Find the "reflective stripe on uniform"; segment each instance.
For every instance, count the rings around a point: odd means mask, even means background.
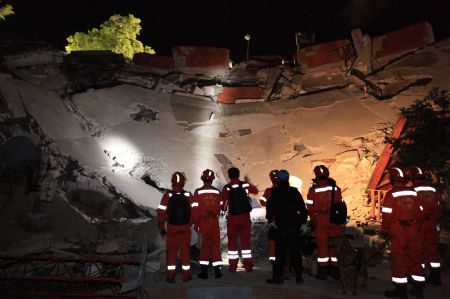
[[[234,259],[238,259],[239,256],[236,254],[237,255],[233,255],[235,254],[231,255],[229,253],[228,258],[229,260]]]
[[[204,190],[200,190],[199,189],[198,194],[219,194],[221,193],[217,190],[210,189],[206,189]]]
[[[246,254],[251,253],[251,250],[242,250],[242,252],[241,250],[242,254]]]
[[[273,256],[269,257],[269,261],[275,261],[275,257],[271,257]]]
[[[223,264],[223,262],[221,261],[216,261],[212,263],[213,266],[216,267],[214,266],[219,266]]]
[[[309,199],[307,199],[306,202],[306,204],[313,204],[313,200]]]
[[[417,196],[417,193],[415,191],[409,190],[405,190],[407,191],[403,191],[393,192],[392,195],[393,197],[408,196]]]
[[[158,207],[158,209],[165,210],[167,209],[167,207],[163,205],[160,204]]]
[[[331,261],[333,262],[337,262],[338,261],[337,257],[330,257]]]
[[[392,281],[396,283],[406,283],[408,282],[407,277],[402,277],[400,278],[396,277],[392,277]]]
[[[329,261],[329,257],[322,258],[318,257],[317,260],[319,262],[328,262]]]
[[[185,270],[190,270],[190,265],[182,265],[182,269]]]
[[[176,265],[168,265],[167,268],[167,270],[175,270],[176,269]]]
[[[392,213],[392,208],[384,207],[382,209],[382,213]]]
[[[243,185],[242,183],[242,187],[246,188],[250,186],[248,183],[244,183]]]
[[[198,207],[199,205],[199,203],[197,202],[193,202],[191,205],[191,207]]]
[[[188,196],[189,198],[190,194],[189,192],[185,192],[184,194],[187,198]]]
[[[267,202],[267,199],[263,196],[259,198],[261,199],[259,200],[266,202]]]
[[[331,186],[327,186],[329,187],[324,187],[315,189],[316,194],[317,193],[329,191],[332,191],[333,187]],[[334,187],[334,190],[337,190],[337,187]]]
[[[430,263],[431,267],[434,268],[439,268],[441,266],[439,262],[435,263]]]
[[[432,187],[428,186],[422,186],[418,187],[416,187],[413,189],[417,192],[422,191],[427,191],[436,192],[436,189]]]
[[[424,276],[412,275],[411,274],[411,278],[416,281],[421,282],[425,282],[425,278]]]
[[[235,184],[230,187],[235,188],[239,187],[239,184]]]
[[[200,261],[198,262],[202,265],[209,265],[209,261]]]

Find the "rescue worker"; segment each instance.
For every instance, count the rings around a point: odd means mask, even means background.
[[[316,278],[322,280],[327,280],[327,274],[335,279],[339,279],[340,275],[337,265],[336,248],[329,246],[329,239],[337,237],[341,234],[341,229],[340,225],[330,223],[330,212],[332,195],[334,203],[342,202],[341,190],[333,179],[329,177],[329,169],[323,165],[319,165],[314,168],[315,179],[312,181],[314,182],[309,189],[306,202],[312,227],[315,228],[316,240],[318,251],[318,259],[317,257],[318,266]]]
[[[194,203],[198,204],[197,211],[197,218],[195,222],[198,227],[201,237],[200,255],[199,262],[201,266],[201,271],[198,275],[199,278],[206,279],[208,278],[208,267],[211,259],[215,274],[215,278],[219,278],[222,276],[221,271],[222,260],[220,250],[220,238],[219,219],[222,203],[222,196],[220,191],[211,185],[215,177],[214,171],[207,169],[202,172],[201,179],[203,182],[203,186],[195,190],[194,195]]]
[[[268,278],[267,283],[272,284],[282,284],[287,251],[289,252],[290,264],[294,269],[296,276],[296,284],[303,284],[302,271],[302,266],[300,238],[302,234],[306,232],[307,226],[306,226],[308,214],[302,197],[298,189],[289,185],[289,172],[285,170],[279,170],[278,175],[279,183],[277,187],[272,190],[272,194],[268,202],[266,217],[268,221],[268,226],[275,231],[275,247],[276,257],[272,280]]]
[[[392,185],[392,189],[387,192],[384,198],[382,210],[382,224],[381,231],[383,235],[387,235],[391,237],[391,258],[392,278],[395,288],[384,292],[385,296],[392,298],[408,298],[407,289],[408,280],[406,275],[411,274],[413,289],[410,293],[418,298],[423,298],[422,285],[425,282],[424,271],[421,265],[419,245],[420,239],[420,228],[422,215],[420,207],[417,200],[417,193],[411,188],[406,186],[407,179],[406,174],[402,169],[398,167],[390,168],[390,181]]]
[[[268,203],[267,204],[268,199],[270,199],[272,192],[272,190],[278,186],[278,180],[277,173],[278,175],[278,170],[273,170],[269,172],[269,177],[273,186],[266,188],[264,192],[262,197],[260,197],[259,201],[261,206],[266,207]],[[275,242],[269,238],[268,244],[269,254],[269,261],[272,265],[272,267],[274,266],[275,256]],[[275,220],[272,221],[275,222]]]
[[[251,226],[250,211],[252,210],[251,201],[248,194],[258,194],[258,189],[253,184],[239,180],[240,172],[238,168],[234,167],[228,169],[229,183],[222,189],[224,204],[224,209],[228,212],[227,225],[229,271],[235,273],[236,272],[239,259],[237,244],[237,239],[239,238],[241,247],[241,251],[244,267],[247,273],[253,271],[253,263],[251,251],[250,234],[251,236]]]
[[[440,264],[438,251],[439,233],[439,227],[441,214],[441,210],[438,193],[437,193],[435,188],[429,186],[425,180],[425,175],[420,167],[413,166],[409,168],[410,179],[413,184],[412,186],[417,194],[417,201],[422,208],[423,220],[421,231],[419,244],[422,245],[421,251],[422,259],[421,257],[422,266],[425,270],[425,266],[430,266],[430,275],[427,281],[432,284],[441,285]]]
[[[184,174],[180,172],[174,172],[171,179],[172,186],[172,190],[165,192],[158,207],[158,224],[160,231],[162,237],[166,239],[166,262],[167,266],[166,281],[170,283],[174,283],[175,279],[177,255],[178,247],[180,251],[182,265],[182,278],[184,283],[192,279],[190,272],[190,253],[191,231],[191,220],[195,217],[195,213],[192,209],[196,204],[191,193],[183,189],[185,184],[186,178]]]

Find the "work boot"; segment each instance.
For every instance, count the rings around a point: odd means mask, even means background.
[[[395,286],[396,287],[392,290],[385,291],[384,294],[386,297],[393,298],[408,299],[407,289],[407,285],[406,284],[402,285],[398,284],[394,284]]]
[[[427,282],[434,285],[442,285],[441,279],[440,268],[431,268],[429,278],[428,276]]]
[[[192,280],[192,276],[190,274],[186,277],[183,277],[183,280],[181,281],[186,282],[190,282],[188,281]]]
[[[201,271],[202,272],[198,273],[197,277],[203,279],[208,279],[208,266],[206,265],[201,265]]]
[[[299,285],[303,283],[303,281],[302,272],[300,271],[296,271],[296,284]]]
[[[422,284],[414,282],[413,284],[413,288],[409,291],[409,294],[417,298],[422,299],[423,297],[423,289]]]
[[[214,269],[215,276],[216,280],[217,278],[221,278],[222,277],[221,268],[220,266],[215,266]]]
[[[327,268],[327,274],[333,278],[335,280],[341,279],[340,278],[340,271],[338,267],[339,266],[329,265]]]
[[[317,274],[316,274],[315,278],[321,280],[327,280],[327,267],[325,266],[318,266],[317,270]]]

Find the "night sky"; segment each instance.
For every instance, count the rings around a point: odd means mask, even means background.
[[[157,54],[170,55],[172,47],[179,45],[211,46],[228,48],[232,59],[239,60],[245,56],[246,42],[242,37],[247,33],[251,34],[250,54],[278,54],[288,58],[295,50],[294,31],[311,30],[315,32],[319,42],[349,37],[349,31],[338,17],[346,1],[342,0],[281,0],[263,1],[227,0],[219,1],[189,0],[169,0],[161,1],[139,0],[93,0],[89,1],[53,0],[2,0],[3,4],[8,3],[13,5],[16,15],[7,17],[6,22],[0,23],[0,36],[2,40],[10,39],[43,40],[62,50],[66,44],[66,37],[78,31],[85,31],[98,26],[114,14],[132,14],[142,20],[142,30],[138,39],[155,49]],[[407,25],[426,20],[431,22],[438,38],[449,36],[450,5],[448,0],[407,0],[362,29],[366,32],[375,35]],[[403,1],[393,0],[398,3]]]

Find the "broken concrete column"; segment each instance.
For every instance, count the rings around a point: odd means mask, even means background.
[[[372,65],[373,64],[372,57],[371,39],[369,35],[363,35],[360,28],[356,28],[351,31],[353,42],[357,55],[357,60],[354,65],[355,69],[356,68],[365,74],[371,73],[373,68]]]

